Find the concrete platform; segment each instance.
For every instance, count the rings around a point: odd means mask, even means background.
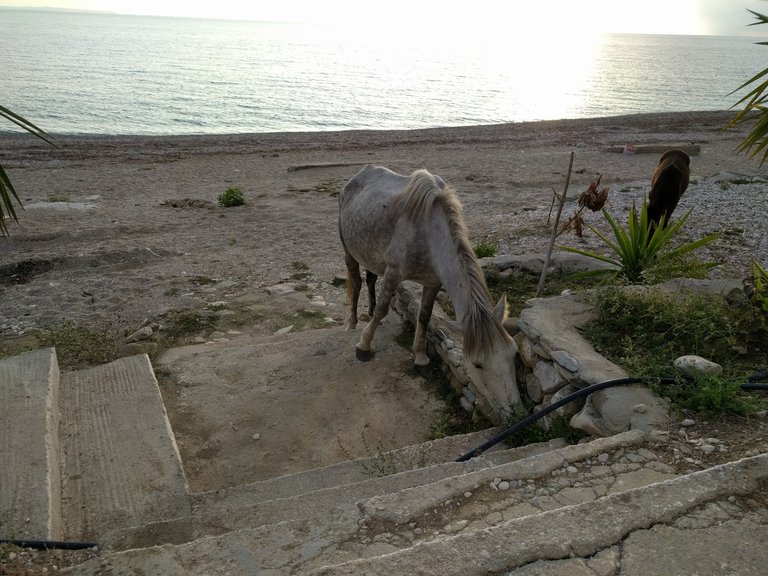
[[[55,349],[46,348],[0,360],[0,538],[27,539],[57,539],[61,537],[61,515],[58,432],[59,418],[58,410],[59,372]]]
[[[187,484],[175,439],[168,420],[154,373],[146,354],[120,359],[109,364],[63,375],[61,385],[61,427],[64,476],[62,486],[62,504],[65,521],[64,532],[67,539],[98,539],[99,535],[117,526],[130,526],[188,514],[190,510]]]

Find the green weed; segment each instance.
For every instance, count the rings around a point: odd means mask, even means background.
[[[232,207],[245,204],[245,199],[242,191],[237,187],[230,187],[218,197],[218,203],[224,207]]]
[[[498,247],[497,243],[489,241],[484,241],[482,240],[477,242],[474,248],[474,252],[478,258],[491,257],[496,256],[498,252]]]

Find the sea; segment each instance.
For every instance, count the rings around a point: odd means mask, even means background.
[[[745,91],[737,88],[765,67],[768,48],[747,37],[591,34],[587,23],[568,38],[548,36],[545,30],[524,35],[445,32],[431,25],[418,34],[366,27],[362,30],[333,25],[199,19],[13,9],[0,9],[0,105],[13,110],[52,134],[151,135],[252,133],[362,129],[413,129],[606,116],[651,112],[723,110],[733,107]],[[14,131],[18,128],[0,118],[0,131]]]

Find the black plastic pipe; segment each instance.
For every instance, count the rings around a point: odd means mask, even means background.
[[[20,547],[41,550],[51,549],[70,550],[79,550],[97,547],[97,543],[91,542],[58,541],[50,540],[24,540],[6,539],[0,538],[0,544],[10,544]]]
[[[455,462],[464,462],[480,454],[547,415],[570,402],[600,390],[620,385],[656,382],[666,384],[675,384],[678,380],[668,377],[627,377],[594,384],[579,390],[544,408],[526,417],[472,450],[459,457]],[[741,385],[743,390],[761,390],[768,391],[768,384],[754,382],[768,376],[768,370],[752,375],[748,379],[751,383]]]

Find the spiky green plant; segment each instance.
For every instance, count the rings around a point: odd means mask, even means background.
[[[13,201],[15,200],[19,206],[23,206],[7,174],[0,163],[0,236],[6,236],[8,232],[5,220],[8,216],[18,223],[18,217],[16,213]],[[55,144],[45,132],[32,123],[7,108],[0,106],[0,116],[6,119],[50,144],[55,146]]]
[[[595,270],[579,274],[578,276],[594,276],[604,274],[618,274],[624,276],[629,282],[640,282],[644,280],[644,273],[651,266],[674,260],[713,241],[718,234],[710,234],[701,239],[669,249],[674,238],[680,231],[691,212],[691,209],[681,218],[668,224],[662,219],[658,226],[650,226],[647,210],[645,198],[639,215],[635,206],[630,209],[626,231],[604,208],[603,215],[614,233],[614,239],[610,238],[589,224],[587,225],[616,256],[608,256],[572,247],[562,246],[563,250],[579,254],[614,265],[614,269]]]

